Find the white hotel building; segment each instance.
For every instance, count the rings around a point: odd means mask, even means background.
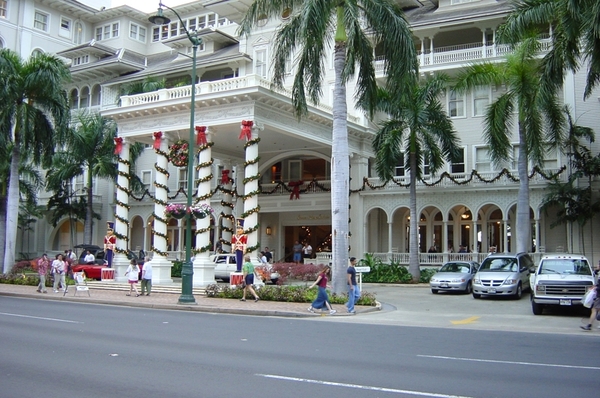
[[[212,280],[208,257],[220,240],[227,250],[235,217],[244,217],[250,246],[271,247],[276,261],[289,256],[294,240],[308,241],[321,257],[327,257],[331,233],[330,170],[332,123],[333,62],[330,58],[322,103],[309,107],[309,115],[300,121],[293,115],[289,92],[270,89],[272,42],[277,26],[288,14],[264,23],[245,39],[235,33],[250,0],[202,0],[174,7],[189,30],[197,30],[203,42],[198,51],[195,112],[195,126],[206,126],[207,144],[198,153],[194,203],[209,203],[215,210],[212,217],[195,222],[194,284],[202,285]],[[101,245],[107,221],[115,221],[119,249],[144,250],[152,256],[157,282],[169,280],[171,260],[184,257],[185,220],[164,219],[164,203],[186,202],[187,167],[179,168],[167,160],[170,145],[189,136],[191,79],[191,44],[175,15],[164,9],[172,23],[159,27],[147,21],[151,14],[125,6],[96,9],[73,0],[0,0],[0,46],[18,51],[24,59],[39,51],[58,54],[71,64],[72,81],[67,89],[74,113],[80,110],[96,111],[118,123],[118,137],[124,138],[117,187],[111,181],[97,180],[94,185],[94,206],[104,220],[95,224],[93,242]],[[417,184],[421,264],[438,266],[463,244],[472,251],[468,255],[481,259],[492,245],[501,252],[514,250],[513,240],[518,183],[515,162],[500,166],[492,164],[481,136],[484,110],[502,90],[485,86],[461,96],[448,91],[444,102],[462,141],[463,161],[449,165],[436,175],[429,174]],[[360,257],[366,252],[407,264],[408,253],[408,175],[398,166],[395,179],[383,186],[374,173],[371,141],[376,127],[354,106],[353,87],[348,87],[348,130],[351,159],[351,254]],[[495,32],[508,13],[507,0],[397,0],[404,6],[413,31],[421,73],[455,73],[470,63],[484,59],[497,61],[507,52],[506,46],[495,44]],[[600,256],[600,245],[592,239],[597,220],[587,224],[584,232],[562,226],[552,229],[553,212],[546,213],[540,208],[550,174],[567,180],[566,155],[549,153],[542,172],[534,172],[530,178],[531,252],[560,251],[584,252],[593,262]],[[55,227],[42,218],[23,242],[30,255],[59,252],[82,242],[83,225],[78,221],[73,242],[68,218]],[[584,74],[568,74],[562,95],[579,124],[599,130],[600,107],[598,90],[584,102]],[[147,187],[147,193],[128,193],[128,145],[136,141],[148,146],[134,168]],[[124,96],[127,85],[149,79],[165,79],[165,87],[156,91]],[[240,139],[241,121],[252,121],[251,141]],[[128,261],[119,253],[115,259],[117,270]],[[83,179],[73,182],[77,193],[83,186]],[[45,204],[50,194],[40,193],[40,204]],[[425,253],[432,245],[438,249],[435,255]],[[291,64],[289,83],[294,72]]]

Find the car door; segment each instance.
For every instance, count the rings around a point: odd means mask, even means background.
[[[534,265],[531,259],[527,254],[519,259],[519,273],[522,284],[523,289],[530,288],[530,284],[529,279],[530,276],[529,269]]]

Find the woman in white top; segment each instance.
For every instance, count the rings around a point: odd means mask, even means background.
[[[140,269],[137,264],[137,260],[132,259],[129,266],[126,271],[125,275],[128,276],[128,281],[130,285],[130,289],[128,294],[125,295],[130,296],[133,290],[135,290],[136,297],[140,297],[137,288],[137,284],[139,279],[139,275]]]
[[[63,290],[66,289],[65,277],[65,273],[66,269],[65,263],[63,260],[63,254],[58,254],[52,264],[52,271],[54,278],[53,289],[55,293],[58,293],[58,288],[59,282]]]

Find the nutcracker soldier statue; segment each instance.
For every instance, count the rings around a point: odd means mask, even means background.
[[[236,272],[242,272],[243,257],[246,251],[247,243],[247,236],[244,232],[243,226],[244,220],[242,219],[237,219],[236,234],[232,238],[232,251],[236,256]]]
[[[104,249],[105,255],[104,257],[107,263],[108,267],[112,267],[112,262],[114,250],[116,246],[116,237],[113,230],[113,222],[107,222],[107,232],[104,238]]]

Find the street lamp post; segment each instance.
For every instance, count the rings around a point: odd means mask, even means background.
[[[192,56],[192,80],[190,121],[188,155],[188,163],[187,206],[188,210],[186,214],[186,238],[185,242],[186,256],[185,261],[182,266],[182,291],[178,301],[181,304],[195,303],[195,299],[192,293],[193,281],[193,267],[191,259],[192,245],[192,224],[193,218],[189,209],[192,206],[194,165],[194,153],[193,149],[194,135],[195,109],[196,73],[196,64],[197,50],[202,41],[197,35],[191,35],[184,22],[176,11],[160,2],[157,14],[149,17],[149,21],[156,25],[164,25],[170,23],[170,19],[164,16],[162,8],[163,7],[173,12],[179,20],[188,38],[192,44],[193,53]]]

